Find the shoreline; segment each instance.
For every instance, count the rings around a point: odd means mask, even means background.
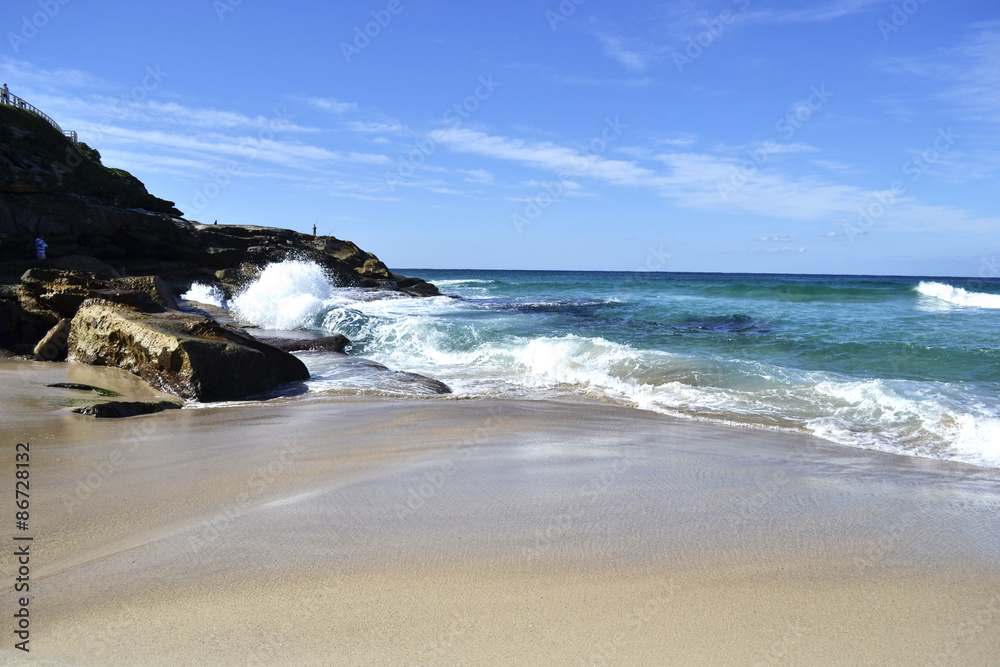
[[[46,404],[51,377],[84,371],[95,385],[143,393],[119,370],[3,361],[5,403],[13,408],[0,421],[7,441],[32,439],[32,516],[38,559],[32,563],[32,656],[76,664],[142,664],[151,652],[171,662],[234,664],[281,659],[310,664],[359,662],[530,662],[572,659],[578,663],[775,661],[928,663],[939,657],[983,664],[1000,655],[1000,531],[996,527],[1000,470],[851,448],[808,436],[680,420],[616,405],[554,401],[350,398],[280,399],[265,403],[163,413],[124,420],[93,420]],[[13,454],[1,462],[6,486],[12,487]],[[0,594],[8,609],[14,601],[10,582]],[[21,657],[3,645],[4,657]]]

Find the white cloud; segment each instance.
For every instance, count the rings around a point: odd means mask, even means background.
[[[626,68],[635,71],[643,71],[648,65],[652,55],[627,47],[623,38],[616,36],[601,33],[597,33],[596,36],[601,43],[605,54]]]
[[[824,22],[866,12],[880,6],[888,7],[892,4],[886,0],[837,0],[826,4],[799,9],[787,10],[767,10],[753,11],[747,14],[747,20],[760,23],[775,24],[806,23]]]
[[[732,185],[742,162],[732,157],[692,152],[661,153],[655,157],[665,167],[657,170],[633,162],[611,159],[578,151],[552,142],[534,142],[494,135],[471,129],[449,129],[432,132],[432,139],[452,151],[517,163],[557,174],[563,179],[570,176],[616,186],[647,188],[686,207],[735,213],[748,213],[798,221],[831,220],[844,225],[856,224],[859,210],[886,194],[854,185],[837,183],[809,175],[789,175],[776,167],[759,170],[743,182]],[[968,229],[981,232],[1000,229],[1000,219],[976,218],[963,209],[920,205],[905,196],[898,196],[871,228],[917,231]],[[729,187],[724,200],[720,193],[720,187]]]
[[[363,134],[400,134],[406,132],[406,127],[397,121],[391,120],[387,121],[352,121],[344,124],[344,126],[351,131]]]
[[[499,136],[493,136],[477,130],[458,128],[435,130],[431,136],[436,142],[458,152],[476,154],[497,159],[519,162],[539,168],[576,176],[584,176],[620,185],[637,185],[655,176],[655,172],[638,166],[631,162],[604,159],[596,155],[586,155],[550,142],[531,142]]]
[[[797,248],[791,247],[783,247],[779,248],[755,248],[748,250],[752,254],[797,254],[806,252],[806,247],[801,247]]]
[[[322,111],[338,115],[350,112],[354,112],[358,111],[358,105],[353,102],[341,102],[332,98],[322,98],[310,97],[308,98],[302,98],[302,101]]]
[[[459,170],[457,171],[465,176],[465,180],[471,183],[492,183],[494,180],[494,175],[486,170],[480,169],[475,169],[473,170]]]

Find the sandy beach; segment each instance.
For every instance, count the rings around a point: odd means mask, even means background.
[[[299,397],[257,403],[182,410],[123,420],[98,420],[69,413],[59,402],[80,392],[44,386],[54,382],[86,382],[149,400],[155,393],[120,371],[76,365],[2,361],[4,456],[0,459],[5,497],[14,499],[14,443],[31,442],[31,652],[12,649],[15,558],[5,556],[2,599],[8,626],[0,660],[10,663],[73,664],[995,664],[1000,663],[1000,471],[849,448],[800,434],[715,426],[595,402]]]

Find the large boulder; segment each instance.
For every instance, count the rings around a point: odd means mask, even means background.
[[[175,297],[163,281],[156,276],[104,279],[85,272],[43,268],[34,268],[24,272],[17,295],[22,309],[51,319],[72,318],[82,302],[95,297],[113,301],[117,301],[143,309],[152,310],[178,307]]]
[[[82,303],[72,321],[69,338],[69,359],[89,364],[120,367],[140,377],[153,387],[186,399],[207,402],[240,399],[268,392],[283,384],[307,380],[310,375],[304,364],[292,355],[260,342],[241,331],[200,316],[173,311],[150,313],[92,298]]]
[[[351,342],[347,337],[341,334],[336,334],[332,336],[307,339],[294,339],[274,337],[258,337],[259,341],[288,352],[301,351],[318,351],[342,353]]]

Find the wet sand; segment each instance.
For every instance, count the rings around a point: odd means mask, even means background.
[[[0,365],[4,451],[0,464],[4,497],[13,498],[14,442],[31,441],[31,654],[12,650],[14,558],[3,557],[2,609],[8,610],[0,661],[69,664],[878,664],[997,664],[1000,647],[1000,471],[840,447],[808,436],[685,422],[596,402],[415,400],[303,397],[261,403],[169,412],[125,420],[96,420],[54,405],[73,392],[43,386],[58,381],[86,382],[148,399],[153,392],[119,372],[71,365],[3,361]]]

